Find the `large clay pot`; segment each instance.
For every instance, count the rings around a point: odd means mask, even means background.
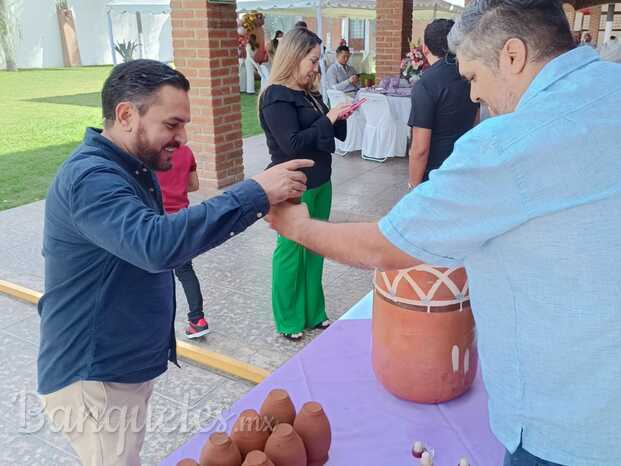
[[[238,448],[228,435],[224,432],[214,432],[209,438],[201,450],[200,459],[200,466],[241,466],[242,460],[240,452]]]
[[[307,454],[308,466],[323,466],[328,460],[331,443],[331,427],[328,419],[322,407],[319,403],[310,401],[304,404],[302,408],[296,417],[293,426],[295,430],[303,440]]]
[[[307,466],[307,457],[304,443],[298,434],[290,424],[280,423],[275,428],[273,432],[268,439],[265,448],[265,454],[271,459],[275,466]]]
[[[192,459],[187,458],[179,461],[176,466],[199,466],[199,465],[196,461]]]
[[[243,460],[249,452],[254,450],[258,450],[262,451],[269,436],[271,429],[263,417],[258,414],[256,410],[252,409],[248,409],[241,412],[231,432],[231,438],[239,449]]]
[[[293,424],[296,414],[294,405],[287,391],[283,389],[272,389],[269,393],[260,408],[260,415],[264,417],[271,427],[274,427],[280,423]]]
[[[474,320],[471,312],[466,274],[463,268],[439,268],[423,264],[410,269],[375,273],[372,330],[372,363],[376,375],[385,388],[399,398],[422,403],[439,403],[458,397],[470,388],[476,374],[478,362]]]

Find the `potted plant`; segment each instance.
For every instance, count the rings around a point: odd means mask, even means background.
[[[75,23],[72,11],[68,0],[56,0],[56,9],[63,52],[64,66],[80,66],[81,64],[80,53],[77,38]]]
[[[130,40],[126,42],[124,41],[116,43],[114,48],[121,56],[124,62],[128,62],[133,60],[133,55],[135,51],[138,47],[138,43]]]

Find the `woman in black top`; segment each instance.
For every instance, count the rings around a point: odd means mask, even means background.
[[[345,140],[346,135],[345,106],[341,105],[328,110],[316,88],[319,66],[321,39],[308,29],[297,28],[287,33],[281,40],[273,63],[268,85],[259,97],[259,116],[261,125],[265,133],[272,161],[270,166],[298,158],[312,159],[315,163],[314,167],[304,170],[307,177],[307,190],[300,200],[307,205],[311,217],[327,220],[330,212],[332,195],[331,178],[331,160],[335,147],[334,137]],[[322,285],[323,258],[284,237],[279,236],[273,257],[272,304],[277,331],[287,337],[293,339],[301,338],[304,328],[328,327],[329,323],[325,310],[325,303]]]

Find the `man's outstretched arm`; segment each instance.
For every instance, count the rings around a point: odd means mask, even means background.
[[[377,268],[384,270],[404,269],[418,265],[420,261],[408,255],[396,247],[383,236],[378,227],[377,223],[345,223],[339,224],[320,221],[309,218],[307,207],[303,204],[296,205],[285,202],[271,208],[267,219],[275,230],[282,235],[298,243],[322,256],[344,264],[366,269]]]

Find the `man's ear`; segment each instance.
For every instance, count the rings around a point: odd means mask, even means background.
[[[137,120],[138,109],[136,107],[133,103],[126,101],[118,103],[115,110],[116,120],[117,124],[121,127],[121,129],[127,132],[131,132],[133,130]]]
[[[431,54],[431,53],[428,47],[423,43],[422,46],[422,51],[425,58],[429,59],[429,57]]]
[[[500,67],[507,70],[512,74],[519,74],[523,72],[528,60],[528,49],[526,44],[523,40],[516,38],[512,38],[507,41],[500,53]]]

